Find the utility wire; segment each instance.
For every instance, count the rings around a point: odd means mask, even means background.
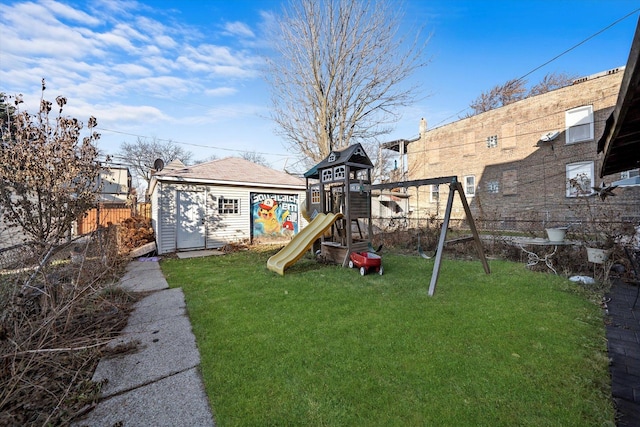
[[[630,16],[635,14],[640,11],[640,7],[631,12],[595,33],[566,50],[547,61],[541,65],[526,73],[517,80],[522,80],[536,71],[542,68],[573,50],[593,38],[599,35],[614,26],[626,19]],[[435,129],[441,124],[445,123],[449,120],[454,117],[459,117],[462,113],[471,107],[465,107],[465,108],[442,120],[435,125]]]

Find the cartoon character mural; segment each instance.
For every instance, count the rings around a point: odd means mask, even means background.
[[[298,195],[262,193],[251,193],[251,199],[253,238],[260,240],[281,240],[284,238],[290,238],[298,232]]]

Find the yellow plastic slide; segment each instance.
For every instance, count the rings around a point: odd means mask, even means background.
[[[277,253],[269,258],[267,262],[267,268],[283,276],[285,269],[297,262],[312,245],[337,220],[344,216],[340,213],[335,214],[331,213],[327,214],[320,213],[303,229],[297,233],[289,243]]]

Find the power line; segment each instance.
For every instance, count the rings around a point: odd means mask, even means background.
[[[552,58],[541,65],[526,73],[517,80],[522,80],[536,71],[542,68],[573,50],[583,44],[626,19],[640,11],[640,8],[634,10],[626,15],[581,41],[573,46]],[[435,127],[441,124],[446,122],[454,117],[459,117],[462,113],[471,107],[465,107],[465,108],[444,119],[437,123],[436,123]]]
[[[222,147],[210,145],[199,144],[162,138],[154,137],[143,135],[114,130],[113,129],[99,128],[95,128],[101,131],[114,133],[141,138],[150,139],[154,139],[159,141],[171,142],[176,144],[197,147],[202,148],[206,148],[224,151],[234,152],[239,153],[254,153],[264,155],[283,157],[290,157],[290,154],[281,154],[261,152],[256,151],[252,150],[245,150],[233,149]]]

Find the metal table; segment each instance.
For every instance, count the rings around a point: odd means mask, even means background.
[[[540,262],[544,262],[548,268],[554,272],[557,276],[557,272],[553,266],[552,258],[556,253],[559,246],[571,245],[575,243],[565,241],[555,242],[542,238],[531,238],[529,239],[521,239],[516,242],[521,249],[521,250],[526,253],[528,258],[527,267],[530,267],[536,265]],[[529,249],[524,248],[529,246]],[[551,252],[548,251],[553,248]],[[534,248],[540,248],[538,249],[532,249]]]

